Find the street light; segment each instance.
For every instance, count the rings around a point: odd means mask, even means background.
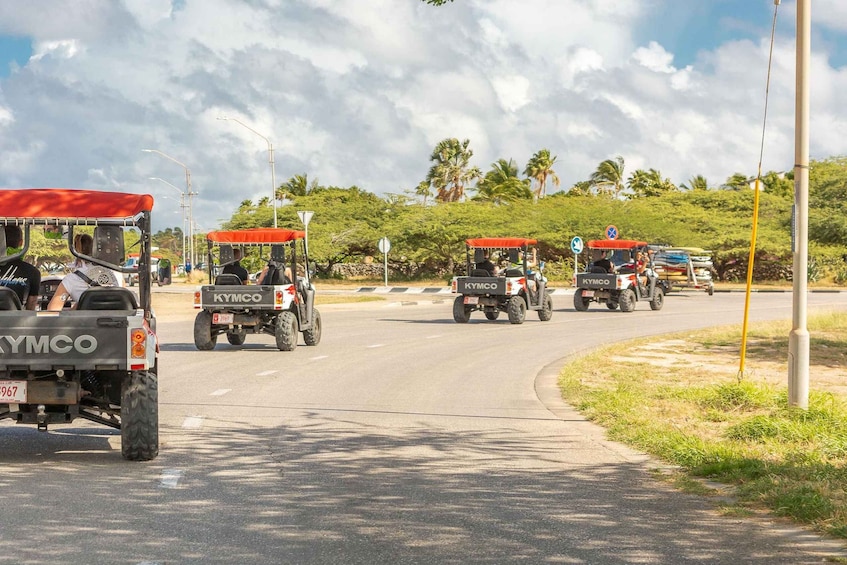
[[[193,214],[193,196],[197,194],[191,191],[191,182],[190,171],[186,165],[174,158],[156,149],[142,149],[143,152],[154,153],[174,162],[183,167],[185,171],[186,185],[186,193],[188,197],[189,235],[189,257],[192,265],[196,264],[195,258],[194,247]]]
[[[149,180],[158,180],[180,193],[180,207],[182,215],[182,253],[183,263],[186,261],[186,215],[185,192],[174,185],[163,179],[158,177],[149,177]]]
[[[225,116],[218,116],[217,120],[233,121],[237,123],[263,139],[266,141],[268,147],[269,161],[271,169],[272,185],[272,200],[274,220],[274,228],[278,227],[277,215],[276,196],[275,167],[274,162],[273,145],[270,140],[249,126],[237,119]]]

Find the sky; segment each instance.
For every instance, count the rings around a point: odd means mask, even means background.
[[[216,230],[244,200],[271,196],[273,186],[301,173],[323,185],[360,188],[381,195],[410,193],[426,176],[433,147],[444,138],[470,139],[472,163],[486,172],[498,158],[513,159],[521,171],[535,151],[549,148],[562,186],[548,188],[548,194],[587,179],[601,161],[623,156],[627,176],[637,169],[655,169],[678,185],[702,174],[715,188],[736,172],[755,176],[761,151],[763,172],[791,170],[794,160],[795,49],[796,1],[779,3],[764,142],[762,136],[774,0],[458,0],[436,8],[417,0],[3,0],[0,4],[0,187],[67,187],[154,194],[154,229],[181,225],[180,197],[186,190],[186,168],[190,173],[196,230]],[[820,159],[847,153],[847,1],[815,0],[812,7],[811,157]],[[269,143],[274,149],[273,173],[269,163]]]

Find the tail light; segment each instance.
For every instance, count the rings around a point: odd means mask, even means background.
[[[200,308],[201,306],[201,292],[199,291],[195,291],[194,296],[194,308]]]

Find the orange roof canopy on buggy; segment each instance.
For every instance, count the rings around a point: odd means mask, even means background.
[[[250,228],[250,229],[227,231],[217,231],[209,232],[206,237],[208,241],[219,243],[232,244],[262,244],[285,243],[296,240],[305,238],[305,232],[280,228]]]
[[[467,239],[466,242],[468,247],[477,248],[521,248],[525,246],[537,244],[537,240],[524,238],[479,238]]]
[[[133,217],[142,212],[152,211],[154,201],[152,195],[98,191],[94,190],[55,188],[39,188],[37,189],[0,189],[0,218],[35,218],[40,219],[85,218],[119,219]]]
[[[631,249],[637,247],[644,247],[648,245],[647,242],[632,240],[619,240],[592,240],[588,241],[587,246],[590,249]]]

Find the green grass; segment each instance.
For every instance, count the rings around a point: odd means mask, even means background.
[[[815,375],[825,369],[847,375],[847,314],[830,314],[809,318],[812,386],[808,411],[787,406],[787,372],[783,384],[733,373],[692,375],[686,367],[654,367],[646,372],[637,359],[616,358],[620,343],[569,363],[559,377],[563,398],[592,420],[606,427],[610,438],[631,445],[681,469],[674,483],[684,490],[697,492],[690,481],[708,480],[729,486],[737,502],[726,507],[726,515],[738,515],[752,508],[763,508],[836,537],[847,538],[847,398],[837,378],[832,391],[817,389]],[[686,356],[738,357],[740,328],[723,328],[669,337]],[[753,363],[775,360],[786,355],[788,323],[767,323],[751,327],[748,336],[748,358]],[[625,349],[634,350],[650,341],[641,339]]]

